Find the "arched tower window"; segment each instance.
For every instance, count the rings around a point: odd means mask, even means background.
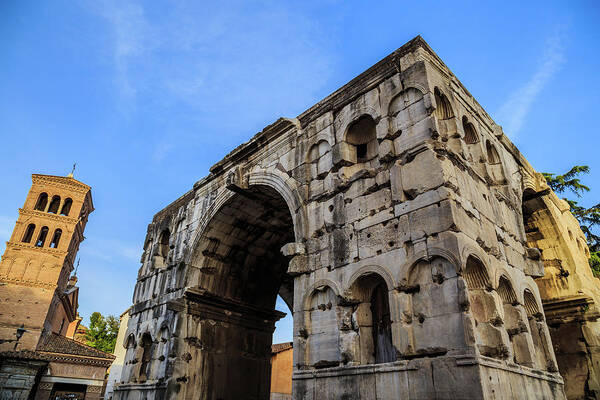
[[[478,142],[479,140],[478,136],[473,124],[469,122],[466,116],[464,116],[462,120],[463,128],[465,135],[464,139],[466,144],[474,144]]]
[[[72,199],[70,198],[68,198],[65,200],[60,213],[61,215],[68,216],[72,205]]]
[[[438,119],[443,120],[448,119],[453,117],[453,112],[450,103],[445,95],[436,87],[434,93],[436,104],[435,114]]]
[[[34,208],[36,210],[41,211],[45,211],[48,201],[48,197],[47,193],[44,192],[39,195],[38,199]]]
[[[26,229],[25,233],[23,237],[22,242],[26,243],[30,243],[35,229],[35,224],[29,224]]]
[[[498,153],[496,149],[489,141],[486,142],[486,147],[488,162],[491,164],[499,164],[500,162],[500,158]]]
[[[377,142],[375,122],[370,116],[366,115],[359,118],[349,126],[346,137],[346,141],[354,147],[356,154],[357,163],[363,163],[375,157],[377,153]]]
[[[42,227],[39,235],[35,245],[37,247],[43,247],[48,234],[49,229],[47,226],[43,226],[45,227]]]
[[[169,229],[166,229],[161,232],[160,238],[159,249],[159,255],[166,258],[168,254],[169,250],[170,233]]]
[[[139,373],[139,381],[144,382],[148,379],[148,371],[151,359],[152,354],[152,339],[149,333],[145,333],[142,338],[140,345],[142,346],[142,352],[141,363]]]
[[[49,206],[48,208],[48,212],[50,213],[57,214],[58,212],[59,207],[60,203],[60,196],[56,195],[54,196],[53,196]]]
[[[52,238],[50,245],[51,248],[56,248],[58,247],[62,232],[62,230],[60,229],[56,229]]]

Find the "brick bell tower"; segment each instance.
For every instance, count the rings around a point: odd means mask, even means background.
[[[23,208],[19,209],[19,216],[10,239],[6,244],[6,249],[0,261],[0,351],[35,351],[42,336],[52,332],[65,336],[68,327],[77,317],[77,298],[76,277],[69,278],[72,271],[80,243],[84,240],[84,231],[89,214],[94,210],[93,206],[90,186],[76,180],[71,173],[66,177],[36,174],[32,174],[32,185],[24,204]]]

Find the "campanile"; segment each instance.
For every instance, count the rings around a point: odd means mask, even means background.
[[[67,177],[37,174],[33,174],[31,186],[23,207],[19,211],[19,215],[12,234],[0,262],[0,301],[2,305],[0,312],[0,351],[17,351],[24,350],[35,351],[42,336],[52,332],[64,335],[70,322],[76,318],[77,302],[77,290],[71,290],[75,284],[69,280],[80,244],[84,239],[84,231],[89,214],[94,210],[90,186],[74,179],[71,173]]]

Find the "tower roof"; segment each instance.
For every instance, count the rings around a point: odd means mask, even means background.
[[[32,182],[35,183],[45,182],[52,183],[57,183],[64,184],[83,189],[87,190],[91,190],[91,187],[87,185],[82,182],[77,180],[71,176],[60,176],[41,174],[32,174]]]
[[[87,201],[89,201],[89,212],[91,213],[94,209],[90,186],[76,179],[71,176],[61,176],[41,174],[32,174],[32,184],[44,184],[60,186],[76,192],[82,193],[87,195]]]

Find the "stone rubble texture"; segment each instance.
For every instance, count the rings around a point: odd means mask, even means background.
[[[154,217],[148,228],[125,341],[127,351],[120,384],[115,386],[114,399],[268,399],[273,325],[283,314],[274,310],[277,293],[288,303],[294,318],[293,399],[565,398],[563,377],[578,377],[566,386],[570,398],[596,393],[598,327],[595,321],[598,286],[587,264],[585,239],[567,206],[552,193],[545,182],[422,38],[417,37],[293,120],[282,117],[212,167],[209,175]],[[569,325],[561,324],[564,298],[586,299]],[[378,289],[387,294],[383,306],[373,305]],[[544,312],[545,305],[552,305],[552,323],[549,329]],[[583,339],[575,344],[562,337],[575,332]],[[566,228],[574,239],[567,243]]]

